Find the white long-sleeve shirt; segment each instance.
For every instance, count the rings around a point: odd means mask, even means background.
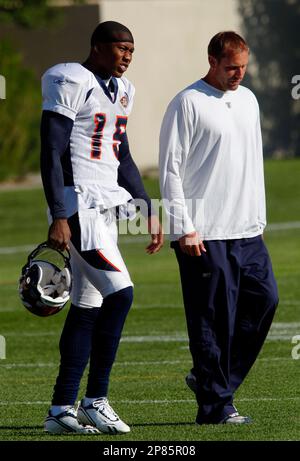
[[[203,240],[222,240],[252,237],[262,234],[266,221],[262,144],[258,103],[253,93],[241,85],[234,91],[221,91],[203,81],[199,80],[178,94],[169,105],[163,120],[160,136],[160,185],[170,226],[170,239],[175,240],[186,234],[196,230]]]

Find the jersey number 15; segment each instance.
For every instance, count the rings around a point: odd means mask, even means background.
[[[94,121],[95,125],[94,132],[92,136],[91,149],[91,159],[101,159],[102,144],[102,140],[106,122],[106,113],[96,113],[94,117]],[[126,131],[127,120],[127,116],[116,116],[115,126],[115,130],[112,138],[113,142],[112,147],[114,155],[118,160],[119,149],[119,145],[122,140],[121,139],[122,135],[124,135]]]

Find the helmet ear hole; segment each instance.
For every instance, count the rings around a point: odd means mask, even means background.
[[[35,315],[46,317],[58,313],[65,306],[69,299],[72,285],[72,277],[70,265],[70,255],[65,256],[63,253],[50,247],[45,242],[40,245],[29,255],[27,263],[23,268],[19,283],[19,292],[20,298],[25,308]]]

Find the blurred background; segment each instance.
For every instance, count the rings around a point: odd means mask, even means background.
[[[156,171],[158,158],[158,139],[161,122],[167,105],[176,93],[205,74],[208,68],[207,57],[207,46],[211,37],[220,30],[234,30],[243,35],[250,45],[251,57],[247,76],[243,83],[255,92],[261,107],[265,157],[278,158],[296,157],[300,155],[300,97],[296,84],[300,79],[300,48],[299,44],[300,0],[96,0],[90,1],[0,0],[0,73],[6,80],[6,99],[0,99],[0,181],[11,179],[22,179],[26,174],[39,170],[39,123],[41,107],[40,78],[47,68],[57,63],[71,61],[82,62],[89,53],[89,41],[92,32],[99,22],[107,20],[116,20],[128,26],[134,35],[136,51],[130,68],[126,75],[136,87],[135,105],[128,128],[132,153],[142,172],[146,175]]]

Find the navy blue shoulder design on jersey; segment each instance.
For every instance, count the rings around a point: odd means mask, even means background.
[[[43,111],[41,122],[41,174],[47,202],[53,219],[67,217],[64,201],[64,186],[69,186],[73,185],[72,167],[70,157],[69,142],[73,126],[73,122],[70,118],[52,111]],[[151,216],[151,201],[144,188],[139,171],[130,153],[127,135],[122,135],[122,142],[119,149],[119,158],[120,163],[118,171],[118,182],[120,186],[125,188],[135,199],[142,199],[147,203],[148,209],[148,216]]]

